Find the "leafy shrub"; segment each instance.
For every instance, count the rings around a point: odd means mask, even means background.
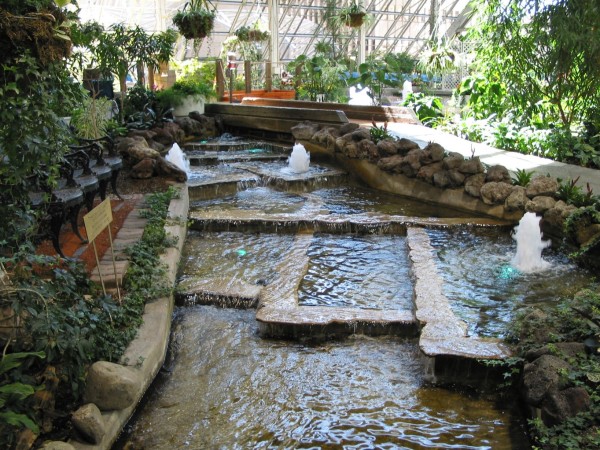
[[[404,106],[408,106],[412,108],[419,119],[423,124],[430,127],[434,126],[437,121],[444,116],[443,109],[443,105],[441,99],[438,97],[425,95],[424,93],[419,92],[417,93],[409,93],[409,94],[403,103]]]

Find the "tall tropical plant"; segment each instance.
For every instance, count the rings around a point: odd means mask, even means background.
[[[594,106],[600,104],[600,50],[600,4],[595,0],[589,0],[542,2],[535,0],[477,0],[479,8],[473,8],[484,12],[479,19],[478,26],[472,28],[473,37],[479,42],[476,61],[478,71],[485,75],[495,71],[506,86],[510,101],[517,114],[528,121],[541,120],[545,122],[555,122],[566,129],[576,122],[589,118]]]

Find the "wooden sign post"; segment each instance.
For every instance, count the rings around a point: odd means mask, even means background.
[[[97,251],[95,244],[95,239],[104,229],[108,227],[108,231],[115,279],[119,303],[121,301],[121,297],[114,255],[112,236],[110,225],[113,219],[110,200],[107,198],[83,217],[88,239],[92,243],[99,275],[104,294],[106,295],[106,291]]]

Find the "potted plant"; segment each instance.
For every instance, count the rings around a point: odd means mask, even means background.
[[[259,42],[268,40],[271,34],[266,30],[261,29],[261,25],[258,21],[251,26],[245,25],[238,28],[234,33],[240,42]]]
[[[356,28],[360,27],[364,22],[367,16],[367,12],[365,8],[358,2],[361,0],[352,0],[350,4],[346,7],[342,8],[339,12],[337,17],[339,22],[349,27]]]
[[[213,28],[216,14],[214,8],[209,0],[191,0],[185,4],[183,9],[178,11],[172,19],[179,31],[186,39],[201,39],[209,35]],[[212,8],[212,10],[208,8],[209,4]]]
[[[191,111],[197,111],[201,114],[204,113],[204,107],[205,101],[216,96],[213,87],[206,83],[191,79],[184,79],[174,83],[170,88],[156,91],[156,97],[157,101],[162,108],[173,108],[173,115],[177,117],[187,116]]]

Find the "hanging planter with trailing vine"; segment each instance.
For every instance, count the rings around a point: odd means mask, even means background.
[[[252,26],[245,25],[240,27],[233,32],[240,42],[260,42],[268,40],[270,36],[270,32],[260,29],[258,22]]]
[[[200,39],[204,38],[210,34],[214,26],[214,22],[216,15],[214,8],[209,0],[191,0],[185,4],[182,10],[177,11],[172,20],[174,24],[182,35],[187,39]],[[213,8],[209,10],[209,4]]]
[[[353,28],[357,28],[361,27],[367,18],[367,13],[365,9],[362,5],[355,1],[353,1],[350,5],[341,9],[338,14],[337,19],[340,23],[346,26]]]

